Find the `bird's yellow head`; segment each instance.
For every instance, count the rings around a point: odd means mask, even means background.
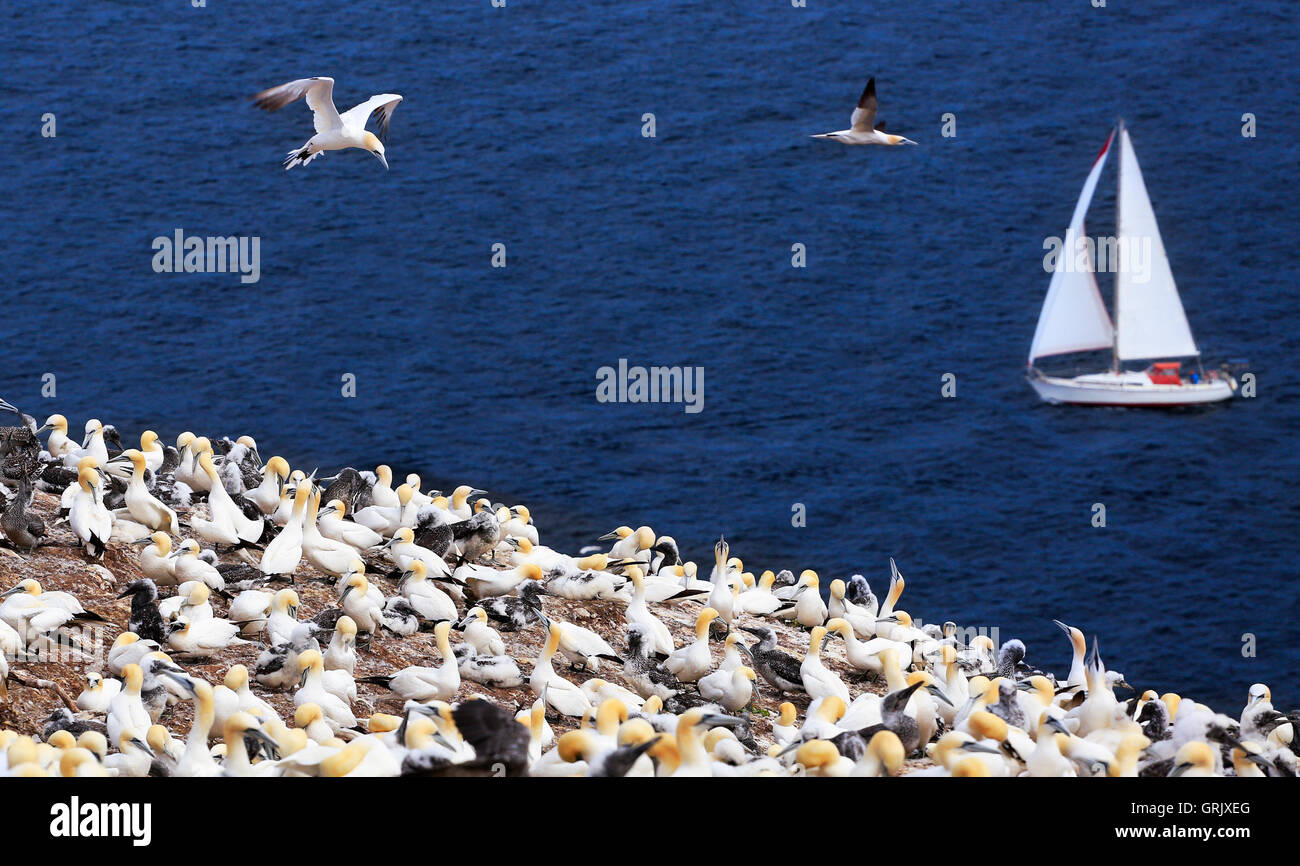
[[[373,133],[366,131],[363,135],[363,142],[365,149],[381,161],[387,170],[388,166],[386,161],[384,145]]]

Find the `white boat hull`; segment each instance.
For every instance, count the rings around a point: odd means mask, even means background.
[[[1070,378],[1053,377],[1040,374],[1032,374],[1027,378],[1041,399],[1050,403],[1093,406],[1172,407],[1205,404],[1227,400],[1234,396],[1234,386],[1226,379],[1212,379],[1198,383],[1154,384],[1145,373],[1122,372],[1093,374]]]

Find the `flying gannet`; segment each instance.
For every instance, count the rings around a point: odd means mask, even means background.
[[[873,76],[868,82],[851,117],[851,125],[849,129],[810,136],[814,138],[832,139],[848,145],[889,145],[916,144],[916,142],[898,135],[884,133],[885,125],[883,121],[876,123],[877,103],[874,80]]]
[[[283,164],[287,171],[297,165],[305,165],[324,151],[358,148],[374,154],[388,169],[383,142],[387,137],[391,115],[403,96],[390,93],[376,95],[340,114],[333,103],[334,78],[314,77],[292,81],[263,91],[253,97],[256,106],[268,110],[275,110],[304,97],[313,114],[315,133],[302,147],[289,152]],[[372,116],[378,120],[379,136],[365,130],[366,121]]]

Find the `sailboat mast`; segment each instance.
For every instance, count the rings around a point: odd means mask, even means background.
[[[1123,237],[1121,222],[1123,217],[1121,187],[1123,181],[1124,125],[1122,118],[1117,120],[1117,136],[1120,154],[1116,166],[1116,224],[1115,228],[1116,246],[1121,255],[1125,253],[1118,241]],[[1113,266],[1113,291],[1115,315],[1114,319],[1115,325],[1112,343],[1112,368],[1114,373],[1118,374],[1120,370],[1120,362],[1118,356],[1118,345],[1121,322],[1119,316],[1119,280],[1121,267],[1117,261]]]

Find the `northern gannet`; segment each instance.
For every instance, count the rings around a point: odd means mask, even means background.
[[[466,612],[462,625],[464,632],[464,640],[475,649],[476,653],[497,656],[506,654],[505,644],[499,633],[487,623],[488,617],[483,607],[475,606]]]
[[[376,95],[340,114],[334,106],[333,97],[334,78],[314,77],[289,82],[260,92],[254,98],[255,105],[266,110],[275,110],[304,97],[313,114],[315,133],[302,147],[289,152],[283,164],[286,170],[298,165],[304,165],[325,151],[357,148],[373,154],[387,168],[384,145],[393,111],[402,100],[402,96],[389,93]],[[378,120],[379,137],[365,129],[366,122],[373,116]]]
[[[562,629],[560,623],[552,622],[549,627],[547,639],[538,655],[529,679],[529,685],[534,694],[544,700],[546,705],[561,715],[579,717],[594,708],[578,686],[556,674],[552,665],[552,659],[559,648],[562,636]]]
[[[449,642],[450,622],[444,621],[435,625],[434,636],[443,661],[441,667],[409,666],[392,675],[364,677],[359,681],[384,687],[406,700],[425,702],[434,700],[449,701],[454,698],[460,686],[461,680],[458,662]]]
[[[166,642],[169,648],[185,657],[197,659],[207,658],[233,644],[245,644],[249,642],[238,637],[239,627],[227,620],[214,618],[196,621],[192,621],[182,616],[174,620],[167,629]]]
[[[698,614],[695,627],[695,641],[672,652],[664,662],[664,667],[673,674],[682,682],[697,682],[709,672],[712,666],[712,659],[709,647],[709,627],[713,620],[719,618],[719,612],[711,607],[705,607]]]
[[[883,121],[875,123],[878,104],[873,76],[868,81],[855,109],[852,114],[850,128],[829,133],[814,135],[810,137],[835,140],[848,145],[889,145],[916,144],[916,142],[898,135],[884,133],[885,125]]]
[[[731,671],[720,669],[701,678],[697,684],[701,697],[722,707],[729,712],[734,713],[738,712],[748,705],[753,697],[756,674],[752,668],[742,665]]]
[[[79,490],[73,500],[69,516],[69,524],[87,552],[93,559],[102,557],[106,549],[107,542],[112,534],[113,516],[104,506],[96,494],[94,486],[99,476],[94,470],[87,467],[79,470],[77,483]]]
[[[329,645],[324,652],[324,664],[326,670],[342,670],[354,675],[357,657],[356,646],[357,625],[348,615],[343,615],[336,621],[333,636]]]
[[[117,459],[124,459],[132,463],[132,475],[125,492],[126,507],[131,517],[137,522],[155,531],[166,531],[174,535],[179,535],[179,526],[175,511],[157,499],[147,488],[144,477],[147,466],[147,459],[144,453],[136,449],[127,449]]]

